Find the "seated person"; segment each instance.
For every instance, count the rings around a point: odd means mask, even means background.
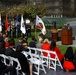
[[[50,50],[56,52],[56,53],[58,57],[61,62],[63,61],[64,56],[65,55],[61,54],[60,49],[56,46],[56,42],[53,40],[52,39],[50,46]],[[53,58],[55,58],[55,55],[53,54],[49,55]]]
[[[6,75],[4,74],[10,72],[10,75],[17,75],[16,72],[16,70],[14,66],[9,66],[4,64],[1,60],[1,57],[0,60],[0,75]]]
[[[20,45],[18,45],[16,49],[17,50],[13,52],[9,55],[15,58],[19,58],[18,59],[21,65],[22,71],[27,75],[32,75],[32,68],[31,70],[32,66],[30,66],[28,61],[24,54],[21,53],[23,49],[24,48]]]
[[[68,47],[64,55],[64,60],[63,67],[65,71],[74,71],[75,68],[73,62],[73,51],[72,47]]]
[[[46,50],[50,50],[50,44],[48,39],[44,39],[43,43],[41,47],[42,51],[43,49]],[[47,53],[45,52],[43,52],[44,56],[47,56]]]

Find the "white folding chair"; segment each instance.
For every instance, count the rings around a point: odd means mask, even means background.
[[[57,52],[49,51],[49,68],[54,69],[55,72],[58,65],[59,66],[61,67],[62,70],[63,68],[59,59],[56,53]],[[56,58],[52,58],[51,55],[52,53],[55,57]]]
[[[29,53],[31,57],[31,59],[29,59],[32,63],[32,65],[33,63],[36,69],[36,71],[32,71],[36,74],[39,75],[40,71],[40,70],[44,71],[45,75],[46,73],[46,71],[42,61],[40,57],[41,56],[37,54],[37,50],[38,52],[37,48],[34,48],[28,47],[30,52]],[[36,53],[32,53],[31,50],[34,50],[35,52]]]
[[[32,55],[39,55],[39,57],[40,57],[43,64],[43,66],[49,67],[48,66],[48,57],[44,56],[43,53],[44,52],[46,52],[48,55],[48,51],[37,48],[34,48],[28,47],[30,51],[29,53],[31,56],[31,50],[34,50],[35,53],[32,53]]]
[[[10,63],[9,56],[3,55],[5,54],[0,54],[1,61],[6,65],[10,66]],[[10,75],[10,72],[8,72],[8,75]],[[7,75],[6,72],[5,75]]]
[[[10,65],[10,62],[9,57],[3,54],[0,54],[0,57],[3,59],[1,59],[4,64],[6,65]]]
[[[17,58],[11,57],[10,58],[10,65],[14,66],[14,62],[18,63],[17,64],[16,68],[17,72],[17,75],[19,75],[19,71],[21,71],[22,73],[22,75],[25,75],[24,71],[23,73],[21,70],[21,66]]]
[[[44,66],[48,67],[48,51],[36,48],[38,49],[36,49],[39,53],[39,55]],[[47,56],[44,56],[43,52],[44,54],[44,52],[47,53]]]

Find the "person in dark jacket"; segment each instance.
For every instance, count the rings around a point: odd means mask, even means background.
[[[14,50],[15,52],[15,50],[14,46],[15,48],[15,43],[14,39],[10,39],[9,42],[9,46],[5,51],[5,55],[9,56]]]
[[[63,65],[64,71],[74,71],[75,69],[73,62],[73,48],[72,47],[68,47],[64,55],[64,61]],[[67,64],[68,64],[68,65],[67,66]]]
[[[75,49],[73,61],[75,68],[75,73],[76,71],[76,51]]]
[[[17,45],[22,45],[23,41],[23,39],[24,38],[20,37],[18,42],[15,43],[15,47],[19,46]]]
[[[18,59],[21,65],[22,70],[26,75],[30,75],[30,72],[29,63],[27,59],[24,54],[21,53],[23,48],[21,45],[17,46],[16,51],[14,51],[9,55],[15,58],[19,58]]]
[[[5,54],[5,49],[6,51],[5,44],[4,42],[1,43],[0,41],[0,54]]]
[[[4,74],[10,72],[10,75],[17,75],[16,70],[14,66],[8,66],[4,64],[1,60],[1,56],[0,59],[0,75],[6,75]]]
[[[35,36],[32,36],[32,40],[29,44],[29,48],[30,47],[36,48],[36,40]],[[35,53],[34,49],[33,51],[32,49],[32,53]]]

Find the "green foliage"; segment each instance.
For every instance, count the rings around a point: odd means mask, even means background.
[[[22,14],[26,15],[26,17],[31,19],[35,18],[36,15],[39,15],[41,17],[45,15],[45,10],[46,12],[45,8],[46,10],[45,5],[46,4],[42,4],[36,5],[38,4],[34,5],[30,4],[25,5],[27,4],[21,4],[17,6],[18,5],[14,5],[9,7],[8,6],[4,7],[1,3],[0,6],[0,14],[2,11],[3,15],[7,15],[6,14],[10,16],[15,16],[17,14],[21,15]]]

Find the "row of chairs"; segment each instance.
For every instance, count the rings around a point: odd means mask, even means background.
[[[27,60],[30,60],[33,65],[34,63],[34,65],[36,69],[36,71],[32,71],[36,74],[39,75],[40,74],[40,70],[44,71],[45,75],[46,73],[46,71],[45,66],[51,68],[52,70],[53,68],[55,72],[58,65],[59,66],[60,66],[62,70],[63,68],[60,62],[56,53],[57,52],[50,51],[46,50],[48,51],[44,50],[41,49],[28,47],[29,51],[30,52],[24,52],[31,56],[31,58]],[[21,67],[19,62],[17,58],[12,58],[14,57],[7,56],[3,54],[0,54],[0,57],[4,58],[3,59],[2,61],[5,65],[9,64],[7,65],[12,65],[12,67],[14,63],[12,62],[16,62],[17,64],[16,68],[17,72],[17,75],[18,75],[19,72],[17,71],[21,70]],[[50,55],[50,54],[54,54],[55,56],[55,58],[51,58]],[[43,55],[43,52],[46,52],[47,53],[47,57]],[[33,49],[35,53],[32,53],[32,51]],[[26,75],[23,73],[22,71],[22,75]],[[11,61],[8,63],[7,60]]]
[[[47,50],[43,50],[38,48],[34,48],[28,47],[29,51],[30,52],[25,52],[31,56],[36,56],[34,57],[38,56],[40,61],[41,61],[43,66],[49,67],[50,70],[50,68],[53,69],[55,72],[57,70],[57,66],[59,66],[62,70],[63,68],[59,59],[56,53],[56,52],[51,51]],[[50,53],[51,54],[55,55],[55,58],[50,57]],[[45,52],[47,53],[47,57],[42,54]],[[33,49],[35,53],[32,53],[32,51]],[[46,63],[46,64],[43,63],[47,62]],[[45,70],[44,72],[46,72]],[[38,68],[38,70],[39,70],[39,69]]]
[[[19,72],[20,70],[22,74],[20,75],[25,75],[24,72],[21,71],[21,67],[20,63],[19,63],[18,59],[13,57],[4,55],[5,54],[0,54],[1,61],[2,61],[5,65],[14,66],[14,63],[18,64],[15,66],[17,73],[17,75],[19,75]]]

